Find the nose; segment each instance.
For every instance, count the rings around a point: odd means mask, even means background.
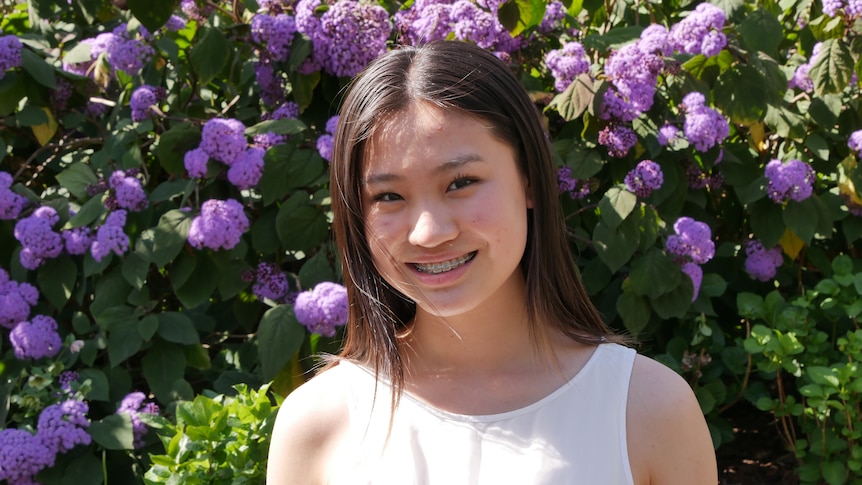
[[[458,233],[457,224],[449,209],[437,206],[433,208],[424,208],[419,212],[408,236],[409,243],[413,245],[430,248],[438,246],[454,239]]]

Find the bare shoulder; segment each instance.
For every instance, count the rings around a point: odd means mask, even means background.
[[[629,454],[636,485],[715,485],[718,481],[715,453],[706,423],[695,396],[687,382],[675,372],[657,361],[638,355],[635,360],[629,390],[627,409],[627,429]]]
[[[346,429],[349,419],[346,394],[342,382],[342,374],[337,367],[322,372],[292,392],[281,405],[272,432],[267,469],[267,485],[300,484],[304,485],[324,483],[326,466],[336,447],[341,433]]]

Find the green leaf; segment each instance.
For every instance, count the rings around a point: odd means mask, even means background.
[[[639,295],[655,298],[674,289],[680,283],[681,275],[677,265],[666,255],[656,248],[651,248],[646,254],[632,261],[630,277],[632,290]]]
[[[762,51],[774,57],[777,55],[778,48],[784,38],[783,28],[781,24],[775,15],[764,9],[760,8],[754,12],[749,14],[744,21],[739,24],[738,30],[749,50]]]
[[[87,187],[98,182],[98,178],[94,172],[87,163],[79,162],[71,165],[56,176],[57,181],[71,193],[75,197],[80,200],[85,200],[89,198],[87,191]]]
[[[195,186],[195,181],[191,180],[178,179],[176,180],[168,180],[162,183],[158,186],[150,193],[149,200],[154,203],[166,201],[184,195],[190,194]]]
[[[245,136],[253,136],[261,134],[270,133],[285,135],[296,135],[307,129],[306,125],[299,119],[292,119],[269,120],[262,121],[246,129]]]
[[[644,28],[643,26],[634,25],[630,26],[618,26],[614,27],[605,34],[590,34],[585,37],[583,41],[584,47],[589,50],[605,51],[622,46],[639,38]]]
[[[703,275],[700,291],[701,293],[709,297],[718,297],[723,296],[729,284],[718,274],[712,273],[708,273]]]
[[[198,75],[200,84],[205,85],[215,78],[226,65],[231,53],[230,46],[227,40],[219,29],[215,28],[202,28],[198,32],[204,31],[202,37],[192,49],[189,55],[192,65]]]
[[[212,297],[217,287],[219,280],[218,268],[213,264],[212,260],[204,254],[198,254],[194,269],[187,279],[182,285],[175,289],[176,296],[187,309],[193,309],[206,302]]]
[[[815,93],[820,96],[832,93],[840,93],[847,86],[854,71],[854,62],[849,47],[842,39],[826,39],[822,44],[818,56],[811,66],[809,75],[814,84]]]
[[[737,307],[739,315],[745,318],[754,320],[763,318],[765,311],[765,305],[763,297],[756,294],[745,292],[737,293]]]
[[[261,319],[258,335],[259,352],[262,370],[262,378],[266,381],[272,380],[300,348],[305,338],[305,328],[297,321],[292,308],[288,305],[280,305],[267,311]]]
[[[85,453],[76,456],[63,471],[61,485],[99,485],[103,484],[102,464],[100,460],[92,453],[87,454]]]
[[[104,401],[109,401],[109,382],[104,372],[98,369],[92,368],[78,370],[79,381],[83,382],[89,379],[91,388],[87,395],[85,396],[87,400]]]
[[[564,120],[570,121],[578,118],[593,104],[596,94],[591,76],[587,72],[576,77],[564,92],[554,97],[549,106],[555,108]]]
[[[823,477],[829,485],[844,485],[847,481],[847,468],[843,462],[836,460],[832,460],[830,461],[826,461],[822,463],[822,469]]]
[[[714,99],[716,104],[733,123],[750,124],[762,120],[765,116],[771,87],[762,74],[750,66],[740,65],[725,71],[718,77],[714,91]]]
[[[593,233],[593,243],[600,258],[608,267],[612,272],[616,272],[620,268],[629,261],[637,248],[639,243],[639,230],[636,224],[635,224],[628,219],[614,229],[608,227],[605,223],[601,222],[597,224]]]
[[[190,318],[182,313],[176,312],[163,312],[158,314],[158,333],[160,337],[170,342],[189,345],[198,344],[200,341],[199,334],[195,328],[194,323]]]
[[[160,217],[158,225],[154,228],[143,231],[136,245],[135,251],[144,258],[153,263],[159,268],[163,268],[167,264],[175,259],[185,245],[192,220],[191,215],[187,212],[176,209],[167,212]]]
[[[143,288],[146,283],[149,269],[149,261],[137,252],[130,252],[125,256],[121,265],[122,274],[126,282],[130,284],[134,288],[139,289]]]
[[[22,127],[27,127],[36,126],[49,123],[48,115],[41,108],[28,104],[17,113],[15,117],[18,125]]]
[[[611,187],[604,195],[599,204],[599,208],[601,212],[602,220],[609,228],[614,229],[618,227],[631,213],[637,205],[637,196],[634,194],[620,187]]]
[[[326,217],[319,209],[305,204],[306,194],[302,193],[297,193],[280,207],[276,222],[276,229],[283,246],[287,250],[308,252],[323,242],[328,235],[329,227]]]
[[[186,152],[195,148],[199,145],[201,138],[201,134],[200,129],[195,126],[190,124],[183,123],[174,126],[159,137],[159,142],[155,152],[161,166],[169,173],[173,175],[179,175],[183,173],[184,169],[184,157]]]
[[[330,265],[327,255],[325,251],[320,251],[304,263],[298,274],[300,284],[302,289],[310,289],[318,283],[326,281],[335,281],[335,275]]]
[[[811,133],[805,140],[805,145],[811,152],[815,156],[821,160],[828,160],[830,153],[830,147],[827,141],[823,137],[816,133]]]
[[[142,368],[144,377],[159,401],[165,404],[175,401],[177,396],[174,391],[174,382],[182,379],[186,365],[186,359],[182,347],[176,344],[165,342],[157,342],[142,359]]]
[[[78,268],[74,261],[68,256],[61,257],[47,260],[39,269],[37,278],[41,294],[45,297],[54,308],[61,311],[71,296],[77,280],[78,272]]]
[[[509,32],[512,37],[519,35],[527,29],[537,26],[542,22],[546,6],[544,0],[509,0],[499,7],[497,15],[500,22]]]
[[[591,177],[600,172],[607,162],[597,150],[581,150],[577,149],[569,152],[566,156],[566,165],[571,168],[571,172],[572,177],[581,180]]]
[[[127,319],[111,324],[108,339],[108,353],[111,367],[115,367],[125,361],[141,349],[143,341],[138,331],[138,320],[130,315]]]
[[[56,74],[55,69],[43,59],[29,49],[25,48],[21,51],[22,59],[22,67],[36,82],[50,89],[57,89]]]
[[[716,399],[709,390],[704,387],[698,387],[695,391],[695,395],[701,408],[703,414],[705,415],[710,413],[715,407],[716,403]]]
[[[85,226],[91,224],[108,211],[103,202],[102,197],[97,196],[89,199],[78,211],[75,215],[71,217],[64,227],[64,229],[68,229]]]
[[[769,248],[773,247],[778,244],[785,231],[785,224],[783,221],[783,213],[781,206],[769,199],[764,198],[750,206],[750,221],[752,229],[755,235],[762,243],[764,247]]]
[[[149,342],[155,334],[159,327],[159,316],[156,314],[150,314],[140,320],[138,326],[138,333],[144,341]]]
[[[154,33],[166,23],[176,8],[177,9],[179,1],[175,0],[160,0],[156,1],[148,0],[126,0],[126,4],[134,15],[149,31]]]
[[[659,316],[664,319],[677,318],[682,318],[691,306],[693,294],[693,286],[691,281],[687,276],[680,278],[680,283],[671,291],[663,294],[659,297],[650,299],[650,303],[652,307]]]
[[[783,213],[783,220],[786,227],[792,231],[808,246],[817,231],[818,217],[821,215],[812,196],[807,199],[800,202],[792,201],[788,202]]]
[[[94,442],[106,449],[113,450],[134,450],[133,444],[134,436],[130,413],[115,413],[107,416],[98,421],[91,422],[87,430]]]
[[[16,72],[12,71],[6,73],[0,81],[0,116],[7,116],[12,114],[17,108],[20,100],[27,96],[27,84],[23,76],[19,76]]]
[[[623,323],[634,338],[647,326],[652,311],[646,299],[637,295],[632,291],[626,289],[618,298],[616,304],[616,308],[623,321]]]
[[[320,177],[324,172],[325,168],[322,159],[316,151],[297,147],[297,141],[289,144],[277,145],[269,149],[264,156],[264,175],[259,184],[264,205],[269,205],[283,198],[294,189],[308,186]]]

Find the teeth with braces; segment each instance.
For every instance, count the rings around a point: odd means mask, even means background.
[[[437,274],[449,271],[464,264],[472,259],[475,255],[475,253],[471,253],[469,254],[457,259],[440,263],[424,264],[415,263],[414,265],[418,271],[431,274]]]

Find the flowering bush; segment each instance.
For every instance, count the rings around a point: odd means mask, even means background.
[[[553,146],[561,199],[587,288],[612,327],[645,338],[641,350],[683,373],[693,386],[719,446],[734,436],[720,414],[740,398],[763,403],[769,388],[747,366],[751,339],[737,295],[778,293],[788,301],[834,276],[833,259],[858,255],[862,233],[862,120],[858,87],[861,3],[851,1],[698,3],[675,8],[659,3],[614,3],[610,13],[601,2],[430,0],[403,3],[346,0],[144,1],[35,0],[0,5],[0,397],[0,477],[10,482],[61,483],[65,477],[100,477],[103,482],[139,483],[153,456],[162,456],[148,479],[166,478],[178,450],[145,431],[147,423],[166,429],[164,416],[181,423],[176,410],[205,394],[234,395],[237,384],[287,394],[319,350],[337,351],[347,308],[331,238],[327,171],[342,88],[372,59],[393,46],[449,38],[473,42],[493,52],[521,78],[544,117]],[[817,468],[846,458],[838,445],[826,460],[805,451],[815,443],[801,435],[793,446],[809,480],[837,478],[839,468]],[[855,324],[862,307],[848,302],[846,311],[821,324],[836,343],[843,328]],[[64,439],[39,438],[43,412],[48,427],[69,431]],[[238,446],[224,448],[236,461],[248,458]]]

